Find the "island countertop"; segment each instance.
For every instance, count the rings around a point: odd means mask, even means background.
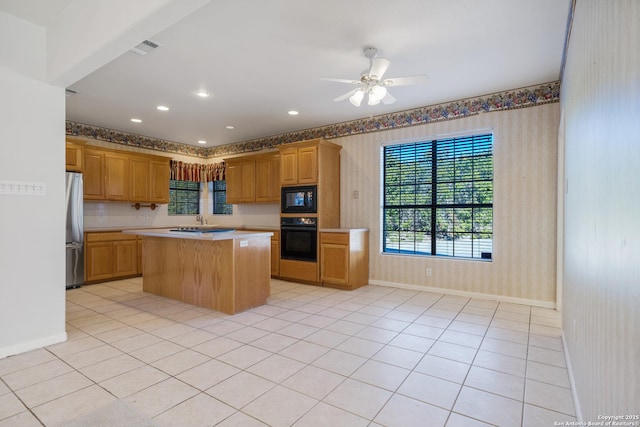
[[[211,241],[218,241],[240,239],[247,238],[272,236],[274,232],[266,231],[243,231],[239,230],[227,231],[205,232],[177,231],[170,231],[176,229],[176,227],[171,228],[160,228],[138,229],[128,229],[121,231],[126,234],[135,234],[143,236],[198,240]]]

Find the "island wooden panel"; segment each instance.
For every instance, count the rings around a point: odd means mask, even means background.
[[[171,238],[145,236],[143,243],[144,252],[143,261],[143,287],[144,291],[230,314],[236,313],[265,304],[270,292],[270,251],[271,245],[269,236],[222,240],[206,240]]]

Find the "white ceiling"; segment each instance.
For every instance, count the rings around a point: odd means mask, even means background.
[[[570,0],[348,0],[303,1],[299,0],[244,0],[240,1],[213,1],[178,23],[149,38],[163,46],[143,56],[128,52],[69,87],[78,93],[67,98],[67,119],[83,123],[199,146],[197,140],[207,140],[206,147],[242,141],[528,86],[559,80]],[[427,74],[430,78],[427,84],[420,86],[393,87],[389,90],[397,100],[394,104],[354,107],[348,100],[338,103],[332,99],[354,88],[350,85],[323,81],[322,77],[356,79],[369,64],[362,52],[364,46],[378,47],[380,55],[392,61],[385,77]],[[1,0],[0,9],[46,26],[48,16],[55,16],[55,6],[62,8],[69,4],[68,0],[51,1],[46,13],[5,7],[22,1]],[[213,94],[207,100],[196,97],[194,93],[202,88]],[[171,108],[168,112],[157,111],[156,106],[162,104]],[[141,118],[142,124],[131,123],[131,117]],[[290,117],[287,112],[293,109],[301,113]],[[234,130],[225,129],[226,124],[235,126]]]

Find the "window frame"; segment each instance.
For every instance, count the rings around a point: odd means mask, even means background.
[[[380,250],[382,255],[433,257],[464,260],[492,261],[493,255],[494,227],[494,203],[495,187],[494,158],[495,136],[490,128],[469,133],[422,138],[418,140],[395,141],[382,144],[380,152],[381,190]],[[394,160],[386,157],[394,154],[398,157]],[[391,173],[396,181],[389,183]],[[396,244],[389,246],[390,241],[395,238]],[[418,162],[416,155],[424,155]],[[401,190],[412,189],[406,193]],[[449,196],[444,201],[442,196]]]

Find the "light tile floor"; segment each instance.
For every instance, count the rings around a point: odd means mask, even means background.
[[[560,319],[557,311],[507,303],[370,285],[351,292],[273,280],[267,305],[232,316],[143,293],[140,278],[87,286],[67,292],[67,342],[0,360],[0,426],[139,426],[431,426],[553,426],[554,422],[576,420],[560,335]]]

